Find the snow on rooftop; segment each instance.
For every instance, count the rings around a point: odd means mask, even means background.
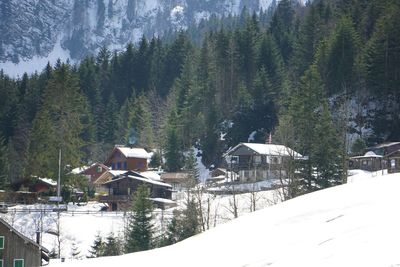
[[[48,178],[39,178],[39,180],[43,181],[43,182],[53,186],[57,186],[57,182],[52,179]]]
[[[158,249],[115,257],[108,257],[68,262],[60,264],[50,264],[50,266],[71,267],[127,266],[133,262],[138,266],[183,266],[207,266],[305,266],[309,267],[330,266],[398,266],[400,262],[400,232],[397,227],[400,223],[400,200],[400,174],[392,174],[356,183],[339,186],[309,194],[243,216],[171,246]]]
[[[117,147],[125,157],[127,157],[142,158],[147,159],[151,158],[151,154],[146,151],[145,149],[141,148],[120,147],[119,147]]]
[[[161,180],[160,176],[157,172],[151,171],[147,171],[143,172],[140,172],[140,174],[148,178],[156,181],[160,181]]]
[[[283,145],[270,144],[254,143],[241,143],[236,146],[229,151],[227,152],[233,151],[240,146],[245,146],[253,150],[257,153],[263,155],[283,156],[287,156],[302,157],[302,155],[296,152],[290,148]]]

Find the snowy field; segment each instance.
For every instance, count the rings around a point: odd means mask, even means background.
[[[87,206],[68,205],[68,212],[60,212],[60,223],[61,255],[67,259],[72,258],[72,247],[76,247],[80,253],[78,258],[86,258],[89,254],[88,252],[97,234],[105,238],[112,232],[116,236],[122,237],[129,215],[128,213],[120,212],[99,212],[103,204],[93,202],[89,202]],[[42,245],[48,249],[58,251],[58,240],[54,233],[56,233],[58,228],[57,219],[57,212],[53,212],[53,206],[38,204],[27,206],[23,205],[11,207],[7,214],[1,214],[0,216],[7,221],[19,231],[35,241],[36,230],[40,229],[42,233]],[[216,196],[204,193],[201,197],[203,205],[207,205],[208,199],[211,206],[209,217],[209,227],[212,228],[219,224],[224,223],[233,219],[233,196]],[[254,208],[251,203],[254,198],[257,202],[255,209],[260,209],[278,203],[280,198],[278,191],[264,191],[253,194],[240,194],[236,195],[236,200],[239,216],[249,212]],[[167,226],[169,220],[172,216],[173,209],[162,211],[158,209],[154,211],[155,218],[154,222],[158,233]],[[181,200],[178,203],[178,208],[184,208],[184,202],[185,194],[181,193],[176,196]]]
[[[255,266],[400,266],[400,227],[400,174],[377,176],[366,173],[364,181],[359,177],[358,182],[335,187],[309,194],[248,214],[169,247],[115,257],[109,257],[61,263],[52,262],[50,266],[83,266],[87,267],[135,264],[137,266]]]

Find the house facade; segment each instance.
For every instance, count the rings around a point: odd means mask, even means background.
[[[145,149],[141,148],[137,148],[120,146],[115,146],[107,159],[104,164],[108,167],[113,170],[130,170],[142,172],[146,171],[148,167],[148,161],[151,157],[149,153]]]
[[[303,156],[290,148],[282,145],[269,144],[253,143],[240,143],[225,153],[224,157],[229,170],[238,173],[238,179],[242,182],[250,182],[259,181],[267,179],[274,179],[286,176],[286,166],[292,160],[304,159]]]
[[[93,184],[101,175],[109,170],[109,168],[103,164],[101,163],[94,163],[89,167],[80,172],[79,174],[86,176],[88,179],[89,183]]]
[[[15,267],[33,267],[42,266],[42,259],[49,262],[48,250],[37,243],[24,236],[16,230],[10,225],[2,219],[0,217],[0,266]]]
[[[172,194],[172,186],[163,182],[150,179],[133,171],[129,171],[125,173],[116,177],[109,181],[104,183],[104,185],[108,190],[108,195],[100,197],[100,202],[108,204],[109,210],[113,211],[120,210],[129,210],[132,204],[134,194],[139,186],[144,184],[149,188],[150,192],[150,198],[159,200],[157,202],[163,202],[160,200],[171,200]]]

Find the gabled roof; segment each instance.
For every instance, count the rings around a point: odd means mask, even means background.
[[[367,148],[370,149],[376,149],[389,147],[395,145],[400,144],[400,142],[385,142],[387,143],[378,144],[374,146]]]
[[[110,181],[104,183],[105,185],[109,184],[126,179],[132,179],[144,182],[145,183],[147,183],[161,186],[166,187],[172,187],[172,186],[166,183],[160,181],[156,181],[143,176],[137,173],[133,172],[127,175],[126,174],[122,175],[121,175]]]
[[[235,152],[240,148],[247,148],[248,152],[249,151],[251,150],[254,154],[264,155],[277,156],[292,156],[296,158],[302,158],[303,156],[290,148],[283,145],[268,144],[256,143],[240,143],[226,152],[224,156],[236,156]]]
[[[118,150],[127,158],[140,158],[147,159],[151,158],[151,155],[145,149],[141,148],[135,148],[120,146],[115,146],[114,150]]]
[[[360,156],[351,157],[351,159],[361,159],[365,158],[363,159],[368,158],[382,158],[383,156],[375,154],[373,151],[369,151],[366,153],[364,154],[366,155]]]
[[[0,219],[0,223],[1,223],[7,227],[10,231],[15,233],[18,236],[26,242],[24,243],[30,243],[35,246],[39,248],[42,251],[49,253],[49,250],[39,244],[38,244],[29,238],[25,236],[21,233],[19,232],[4,220],[1,217]]]

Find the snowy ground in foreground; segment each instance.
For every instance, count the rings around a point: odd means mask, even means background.
[[[77,247],[80,253],[79,257],[84,258],[89,254],[88,252],[97,234],[105,238],[112,232],[116,235],[122,236],[124,228],[127,222],[128,214],[123,212],[98,212],[103,205],[99,203],[93,202],[85,206],[68,205],[68,212],[62,212],[60,216],[61,248],[61,255],[67,259],[72,258],[72,246]],[[0,216],[7,221],[18,230],[35,241],[36,229],[42,229],[43,234],[42,241],[42,245],[51,250],[58,247],[56,236],[47,232],[56,232],[57,226],[57,213],[52,211],[53,206],[37,204],[35,205],[21,205],[9,208],[9,212]],[[207,198],[210,198],[211,207],[210,218],[210,228],[233,219],[232,206],[232,196],[226,196],[222,195],[216,196],[205,194],[202,197],[203,204],[207,203]],[[236,195],[239,216],[251,211],[252,197],[257,200],[256,210],[278,203],[280,198],[277,191],[265,191],[254,194],[244,194]],[[156,228],[159,232],[160,228],[165,228],[169,220],[172,216],[172,209],[163,212],[159,209],[154,211]],[[184,192],[177,195],[180,200],[178,204],[180,208],[184,208]],[[38,210],[45,210],[45,212],[38,212]]]
[[[154,250],[120,256],[51,264],[51,266],[83,266],[87,267],[98,266],[124,266],[133,263],[137,266],[257,266],[400,266],[400,254],[398,250],[400,246],[400,212],[400,174],[391,174],[331,188],[302,196],[256,212],[248,214],[172,246]]]

